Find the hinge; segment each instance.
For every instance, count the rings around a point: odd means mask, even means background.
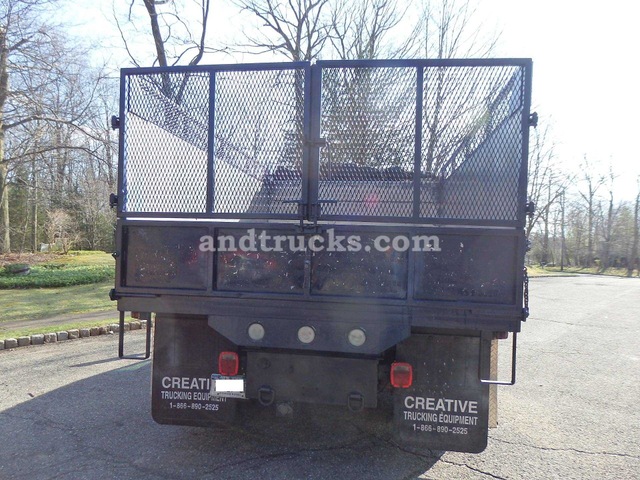
[[[529,115],[529,126],[537,127],[538,123],[538,116],[537,112],[534,112]]]
[[[118,204],[118,197],[116,194],[112,193],[111,193],[109,197],[109,206],[112,208],[116,207]]]
[[[110,125],[113,130],[116,130],[120,128],[120,117],[113,115],[111,118]]]

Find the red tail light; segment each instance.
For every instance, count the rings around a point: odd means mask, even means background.
[[[412,385],[413,379],[413,370],[411,365],[407,363],[398,362],[394,362],[391,366],[390,380],[393,387],[398,388],[408,388]]]
[[[238,374],[239,366],[239,358],[237,352],[221,352],[219,356],[219,373],[224,376],[234,376]]]

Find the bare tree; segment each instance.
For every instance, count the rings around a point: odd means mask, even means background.
[[[478,2],[473,0],[423,0],[420,7],[421,13],[414,32],[417,38],[415,55],[427,58],[480,58],[487,57],[492,54],[499,41],[500,33],[496,31],[490,31],[478,21]]]
[[[597,193],[601,186],[605,183],[606,179],[604,175],[597,173],[592,163],[588,160],[585,154],[584,160],[581,166],[582,174],[582,181],[586,189],[585,191],[580,191],[579,194],[585,203],[587,214],[587,254],[585,266],[590,267],[593,265],[594,257],[594,224],[596,217],[596,205]]]
[[[286,2],[280,2],[276,0],[231,0],[235,5],[258,20],[263,28],[251,33],[245,32],[245,42],[237,46],[252,53],[258,54],[271,52],[283,55],[293,61],[308,61],[317,58],[327,42],[331,26],[328,11],[329,0],[290,0]]]
[[[603,219],[602,236],[603,241],[601,262],[599,267],[601,271],[605,271],[610,267],[610,263],[612,250],[612,233],[613,233],[619,207],[614,206],[614,185],[616,176],[613,171],[612,164],[609,167],[609,174],[607,179],[609,199],[608,204],[606,217]]]
[[[346,0],[342,0],[332,5],[329,39],[335,55],[340,59],[371,59],[383,57],[392,58],[402,58],[410,52],[415,42],[415,35],[410,35],[399,44],[394,44],[394,39],[390,38],[400,25],[403,17],[409,9],[408,5],[401,9],[398,5],[396,0],[375,0],[364,2],[353,2]]]
[[[640,223],[640,177],[638,180],[638,191],[635,198],[633,214],[633,222],[632,245],[627,266],[627,276],[631,277],[633,274],[634,267],[638,269],[638,275],[640,278],[640,268],[639,249]]]
[[[186,63],[194,66],[201,61],[205,53],[212,51],[220,51],[209,48],[206,43],[211,9],[211,0],[129,0],[127,15],[123,18],[114,10],[114,17],[124,45],[133,64],[139,67],[142,62],[137,57],[131,44],[133,34],[130,30],[137,31],[136,25],[142,22],[140,15],[143,6],[149,25],[149,29],[154,48],[153,65],[164,67]],[[197,12],[196,18],[192,17],[193,12]],[[193,29],[193,25],[198,25],[197,29]]]
[[[48,219],[46,229],[48,244],[58,246],[66,254],[71,249],[78,239],[77,227],[72,216],[62,209],[54,209],[48,213]]]
[[[555,143],[552,136],[551,126],[548,122],[543,128],[532,129],[528,165],[528,198],[536,207],[534,215],[527,218],[527,223],[525,229],[526,234],[530,241],[533,239],[532,232],[536,227],[541,225],[542,231],[541,237],[535,237],[541,241],[539,259],[541,263],[548,263],[550,252],[549,246],[552,209],[557,202],[562,199],[569,185],[573,182],[573,177],[564,172],[560,161],[555,154]],[[564,211],[564,203],[559,210],[561,217]],[[565,258],[561,251],[561,259]]]
[[[52,28],[41,21],[39,16],[44,7],[52,3],[46,0],[9,0],[2,3],[0,14],[0,209],[2,213],[0,219],[0,228],[2,232],[2,253],[8,253],[11,249],[11,228],[9,206],[9,179],[11,158],[6,149],[7,132],[33,121],[46,114],[32,102],[32,97],[27,91],[31,86],[36,88],[44,86],[38,82],[24,84],[24,79],[34,73],[52,67],[52,50],[43,55],[43,47],[50,45]]]

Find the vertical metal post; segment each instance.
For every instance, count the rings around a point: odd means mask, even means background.
[[[528,157],[529,151],[529,140],[531,97],[532,81],[532,64],[531,60],[525,60],[520,68],[523,86],[522,110],[521,125],[521,154],[522,152],[520,174],[518,184],[519,191],[518,194],[520,210],[517,213],[517,222],[522,229],[526,226],[526,213],[523,207],[527,202]]]
[[[120,98],[119,113],[120,125],[118,131],[118,184],[117,188],[118,196],[118,201],[116,207],[117,216],[119,217],[123,211],[127,200],[125,181],[125,142],[126,120],[126,110],[125,106],[128,101],[127,95],[128,93],[127,86],[130,81],[131,77],[121,73],[120,80]]]
[[[304,73],[303,95],[302,104],[303,109],[302,124],[302,154],[301,177],[302,182],[301,189],[301,194],[298,205],[298,210],[299,220],[303,221],[307,211],[307,207],[309,203],[310,163],[310,159],[312,147],[309,141],[312,137],[311,121],[312,111],[311,78],[311,69],[309,64],[306,64],[303,71]]]
[[[119,358],[123,358],[124,356],[124,326],[125,312],[120,310],[119,315],[119,343],[118,352]]]
[[[413,218],[416,219],[420,217],[421,186],[422,138],[422,133],[424,82],[424,68],[420,66],[415,69],[417,74],[416,81],[416,108],[415,131],[414,160],[413,185]]]
[[[147,326],[146,335],[146,346],[145,355],[144,359],[148,359],[150,357],[151,341],[151,335],[152,321],[153,314],[150,313],[147,319],[146,326]]]
[[[319,149],[321,134],[322,69],[317,63],[310,66],[310,129],[308,141],[309,147],[309,162],[307,170],[308,174],[308,193],[307,198],[303,200],[307,205],[307,220],[312,221],[317,221],[317,209],[314,207],[318,204],[319,186],[320,153]]]
[[[209,108],[208,131],[207,162],[207,181],[206,204],[206,212],[210,214],[214,212],[215,204],[215,161],[214,163],[215,147],[215,71],[209,71]]]
[[[125,311],[119,311],[119,336],[118,355],[120,359],[137,359],[135,360],[147,359],[150,357],[151,349],[151,330],[152,314],[150,313],[146,314],[146,339],[145,356],[140,356],[139,354],[127,356],[124,355],[124,336],[125,332],[124,327]]]

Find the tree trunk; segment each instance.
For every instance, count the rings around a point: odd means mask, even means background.
[[[32,249],[35,254],[39,251],[38,236],[38,178],[34,161],[32,164],[33,205],[32,218],[33,223],[32,232]]]
[[[640,278],[640,262],[638,259],[639,250],[640,220],[640,191],[636,197],[635,201],[634,216],[634,225],[633,238],[632,249],[627,269],[627,276],[630,277],[633,275],[634,266],[638,269],[638,275]]]
[[[6,30],[0,26],[0,209],[1,215],[0,224],[3,234],[1,250],[2,253],[9,253],[11,248],[10,239],[9,195],[8,176],[8,165],[5,158],[4,143],[4,119],[3,114],[8,94],[8,74],[7,65],[9,52],[7,47]]]
[[[8,172],[7,165],[3,160],[4,156],[4,136],[0,132],[0,208],[1,216],[0,223],[2,230],[2,245],[0,251],[2,253],[10,253],[11,248],[10,237],[10,228],[9,205],[9,187],[7,179]]]
[[[603,257],[602,262],[600,267],[602,272],[606,271],[610,266],[611,246],[613,223],[614,210],[613,205],[613,191],[610,191],[610,199],[608,209],[607,220],[607,224],[605,230],[605,237],[604,239],[605,243],[603,251]]]

